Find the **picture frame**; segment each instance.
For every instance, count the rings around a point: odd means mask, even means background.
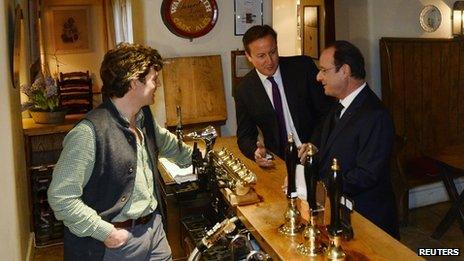
[[[316,60],[320,59],[319,58],[320,50],[320,33],[321,31],[319,19],[319,6],[313,5],[305,5],[302,9],[302,23],[303,21],[302,28],[302,53]]]
[[[40,32],[41,28],[40,23],[41,19],[40,14],[40,0],[29,0],[28,2],[29,22],[28,20],[29,26],[29,38],[30,48],[29,46],[30,57],[32,64],[36,63],[38,59],[40,64]],[[35,76],[30,79],[34,79]]]
[[[51,30],[53,45],[54,54],[82,53],[85,52],[92,52],[92,32],[90,14],[91,7],[88,5],[83,5],[81,6],[54,6],[50,7],[51,23]]]
[[[235,97],[235,91],[236,87],[241,80],[248,72],[254,68],[252,64],[249,62],[247,58],[244,50],[234,50],[232,51],[231,52],[231,63],[232,92],[232,96]]]
[[[252,1],[246,0],[234,0],[234,34],[237,36],[243,35],[249,28],[255,25],[263,25],[263,0],[256,0]]]
[[[11,68],[12,84],[13,88],[20,88],[20,73],[21,53],[21,39],[22,31],[24,30],[23,25],[23,16],[22,9],[18,3],[15,8],[14,25],[13,47],[11,61]]]

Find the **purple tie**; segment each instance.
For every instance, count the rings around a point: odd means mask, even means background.
[[[278,122],[279,126],[280,142],[282,151],[284,149],[287,142],[287,136],[285,120],[283,112],[282,101],[278,86],[276,82],[272,76],[269,76],[267,79],[271,82],[272,86],[272,93],[274,108],[276,112]]]

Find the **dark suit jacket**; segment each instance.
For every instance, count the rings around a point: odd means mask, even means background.
[[[394,138],[394,128],[392,120],[388,112],[374,92],[367,85],[356,97],[344,113],[337,124],[329,135],[330,122],[335,112],[335,108],[329,113],[324,122],[321,133],[316,133],[313,138],[315,145],[319,147],[320,171],[321,176],[325,179],[329,172],[333,157],[337,158],[340,165],[343,178],[343,192],[354,200],[354,209],[394,237],[399,236],[395,202],[390,175],[390,159]]]
[[[324,95],[324,91],[321,85],[317,82],[316,77],[318,70],[311,58],[304,56],[296,56],[292,57],[279,57],[279,65],[287,101],[294,125],[301,142],[307,142],[310,140],[313,130],[330,108],[330,98]],[[284,149],[279,143],[279,133],[277,116],[271,102],[255,69],[252,69],[241,81],[238,85],[235,92],[236,115],[237,121],[237,139],[238,145],[243,154],[253,160],[256,147],[258,132],[257,126],[262,131],[266,148],[282,158]]]

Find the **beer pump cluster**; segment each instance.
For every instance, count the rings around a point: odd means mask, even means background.
[[[342,248],[341,244],[342,238],[349,241],[353,236],[353,231],[351,226],[350,215],[353,203],[343,194],[343,183],[340,164],[336,158],[333,159],[331,169],[326,176],[325,186],[330,203],[330,223],[327,227],[322,224],[318,224],[318,216],[323,214],[325,210],[323,204],[318,204],[316,197],[317,184],[322,182],[319,176],[319,167],[316,159],[317,153],[317,148],[310,144],[309,146],[304,164],[304,175],[306,183],[307,195],[307,199],[309,207],[309,220],[302,232],[305,241],[297,246],[297,252],[302,255],[311,257],[324,256],[331,260],[336,260],[343,259],[346,255]],[[284,216],[286,222],[277,229],[280,233],[287,236],[294,236],[301,232],[302,228],[300,213],[296,207],[296,200],[297,196],[296,185],[296,166],[299,161],[297,150],[292,134],[289,135],[288,143],[285,152],[285,161],[287,169],[287,178],[288,182],[287,193],[288,206]],[[327,235],[329,239],[325,244],[323,241],[323,234]]]
[[[183,131],[180,106],[177,106],[177,117],[178,123],[176,127],[176,134],[180,148],[182,143],[185,139],[204,142],[206,147],[204,158],[199,149],[197,142],[194,142],[192,160],[193,170],[193,174],[197,174],[199,189],[203,191],[209,190],[210,191],[220,188],[227,188],[230,193],[228,196],[232,205],[249,204],[259,202],[258,196],[253,189],[257,181],[257,176],[252,172],[237,158],[224,147],[219,151],[212,150],[218,134],[213,126],[207,126],[206,128],[188,133],[184,135]]]
[[[194,140],[192,157],[193,173],[197,175],[198,183],[198,190],[209,193],[211,200],[211,205],[216,215],[216,219],[224,218],[222,221],[218,221],[215,226],[208,230],[190,254],[188,260],[196,261],[201,259],[204,252],[219,242],[221,238],[236,231],[236,223],[240,223],[237,217],[228,218],[225,210],[221,208],[219,190],[221,188],[226,188],[237,198],[246,196],[247,200],[242,202],[249,204],[259,201],[258,197],[253,188],[257,181],[256,175],[252,172],[237,158],[225,148],[219,151],[212,150],[218,135],[215,128],[211,126],[184,135],[181,116],[181,108],[177,105],[177,116],[178,122],[175,133],[178,140],[178,145],[181,150],[183,140]],[[254,249],[248,238],[244,237],[241,233],[244,233],[243,229],[237,233],[230,243],[230,248],[234,250],[233,243],[238,239],[245,238],[246,244],[246,258],[243,260],[271,260],[270,256],[259,250]],[[205,152],[204,157],[201,152],[196,141],[202,141],[205,145]]]

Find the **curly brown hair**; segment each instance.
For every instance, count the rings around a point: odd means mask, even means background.
[[[163,65],[162,58],[156,49],[138,44],[120,43],[114,49],[110,50],[105,54],[100,70],[100,76],[103,82],[102,91],[102,97],[116,97],[121,98],[127,93],[130,87],[130,82],[137,79],[143,83],[145,83],[145,78],[151,68],[157,71],[161,70]]]

